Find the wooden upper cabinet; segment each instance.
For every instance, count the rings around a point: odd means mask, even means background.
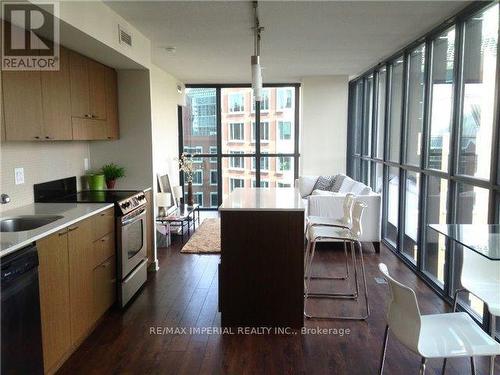
[[[107,139],[118,139],[119,137],[118,105],[117,82],[117,74],[115,70],[107,67],[106,70],[106,110],[107,132]]]
[[[89,82],[90,111],[91,117],[94,119],[102,120],[106,120],[106,67],[98,62],[92,60],[88,60]]]
[[[2,139],[9,141],[64,140],[96,140],[115,139],[119,137],[117,86],[117,79],[115,70],[77,53],[60,47],[60,71],[1,71],[1,83],[0,98],[2,98],[0,119],[2,119]]]
[[[38,140],[42,138],[42,123],[43,119],[42,102],[41,75],[39,71],[2,71],[3,101],[3,106],[5,121],[5,136],[6,140],[20,141],[21,140]]]
[[[72,140],[71,110],[69,68],[69,51],[61,47],[60,52],[60,71],[41,71],[42,100],[43,114],[43,124],[42,137],[47,140]]]
[[[70,55],[70,74],[71,112],[73,117],[90,118],[91,113],[90,104],[90,91],[89,72],[88,59],[85,57],[71,50]]]

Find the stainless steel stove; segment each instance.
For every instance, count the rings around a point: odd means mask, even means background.
[[[115,212],[117,255],[117,272],[118,300],[121,307],[125,306],[147,280],[147,201],[144,191],[126,190],[76,191],[76,176],[34,185],[35,202],[88,203],[115,203]]]

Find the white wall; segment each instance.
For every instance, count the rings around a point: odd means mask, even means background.
[[[90,142],[91,169],[98,169],[107,163],[113,162],[125,167],[126,178],[118,179],[116,189],[143,189],[153,185],[152,153],[150,84],[148,70],[118,70],[118,98],[120,133],[120,139],[113,141]]]
[[[347,121],[348,91],[348,76],[315,76],[302,78],[301,103],[302,111],[301,122],[300,145],[301,161],[299,175],[329,175],[346,172]]]
[[[33,203],[34,199],[33,192],[33,184],[73,176],[80,176],[84,174],[84,158],[89,158],[89,142],[7,142],[0,145],[1,164],[0,183],[0,192],[8,194],[11,198],[11,202],[6,205],[0,205],[0,210],[7,210]],[[25,184],[15,185],[14,170],[17,166],[24,168]],[[78,183],[80,189],[80,179],[77,179]]]
[[[182,98],[177,89],[177,79],[153,64],[150,71],[151,93],[152,129],[153,147],[153,170],[154,174],[169,174],[172,185],[179,185],[179,178],[177,162],[173,159],[178,156],[178,125],[177,106],[182,103]]]

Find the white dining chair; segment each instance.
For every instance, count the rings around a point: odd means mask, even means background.
[[[369,315],[369,307],[367,286],[362,247],[359,239],[362,233],[361,220],[366,203],[358,201],[354,203],[352,210],[352,226],[350,229],[339,227],[335,225],[325,225],[311,226],[308,231],[308,237],[310,244],[307,259],[305,279],[304,314],[306,318],[327,319],[336,319],[365,320]],[[317,242],[340,242],[344,242],[344,246],[349,243],[353,263],[355,291],[351,293],[315,293],[311,292],[310,287],[312,268]],[[360,316],[316,316],[310,315],[307,311],[307,303],[309,298],[328,298],[357,299],[359,295],[359,284],[357,268],[356,251],[356,247],[359,251],[360,263],[364,288],[365,305],[366,313]]]
[[[421,315],[416,296],[413,290],[392,278],[385,264],[380,263],[379,268],[390,286],[391,298],[389,302],[386,317],[387,324],[385,330],[379,373],[383,374],[389,331],[407,348],[421,357],[420,374],[424,374],[427,359],[438,358],[449,358],[470,357],[471,371],[475,375],[474,356],[493,356],[500,355],[500,345],[479,327],[467,313],[461,312]],[[444,374],[446,362],[444,362],[442,370]]]
[[[496,328],[496,318],[500,316],[500,261],[493,261],[469,249],[464,247],[461,274],[461,282],[462,288],[456,290],[454,296],[454,312],[457,308],[459,294],[463,292],[468,292],[480,299],[487,305],[490,316],[490,335],[495,338]],[[490,367],[494,367],[494,359],[491,359]]]
[[[352,209],[355,199],[355,195],[351,193],[347,193],[343,202],[343,215],[341,218],[337,218],[318,216],[310,216],[307,218],[306,231],[305,230],[307,244],[306,242],[304,257],[304,264],[308,265],[308,259],[307,259],[310,249],[311,242],[308,238],[308,230],[313,226],[317,226],[326,225],[330,226],[350,229],[352,224]],[[350,269],[349,268],[348,253],[346,244],[344,241],[345,269],[345,275],[341,276],[323,276],[311,275],[309,279],[334,280],[345,280],[349,278]],[[305,273],[307,275],[307,269]]]

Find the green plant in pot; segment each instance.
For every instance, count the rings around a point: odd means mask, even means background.
[[[108,189],[113,189],[115,185],[117,179],[125,176],[125,170],[124,168],[113,163],[112,163],[104,165],[101,169],[101,170],[105,177],[106,183]]]

